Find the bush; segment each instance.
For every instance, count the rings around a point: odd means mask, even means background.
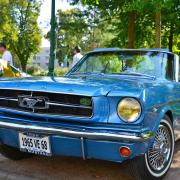
[[[37,66],[31,66],[27,68],[27,73],[33,76],[47,76],[48,74],[48,70],[44,70]],[[68,71],[68,68],[55,68],[54,72],[54,76],[61,76],[65,75]]]
[[[68,71],[70,69],[66,68],[56,68],[54,72],[54,75],[57,76],[61,76],[65,75]]]
[[[34,75],[38,70],[39,72],[39,67],[37,66],[30,66],[28,67],[27,68],[27,73],[31,75]]]

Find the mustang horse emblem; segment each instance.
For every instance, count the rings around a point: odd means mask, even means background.
[[[48,99],[44,97],[38,97],[24,96],[20,96],[19,98],[18,96],[19,106],[22,107],[27,108],[35,110],[36,109],[45,109],[49,108],[49,107],[46,102],[47,100],[48,102]]]
[[[44,101],[41,99],[34,99],[28,98],[24,98],[22,101],[22,103],[27,105],[28,108],[34,109],[35,106],[39,101],[40,103]]]

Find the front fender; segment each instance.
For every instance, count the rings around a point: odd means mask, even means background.
[[[153,128],[153,132],[157,132],[158,129],[161,121],[167,114],[168,112],[172,112],[172,108],[168,105],[166,106],[161,107],[159,108],[155,107],[154,106],[153,111],[157,113],[157,118],[155,124]],[[172,120],[173,122],[174,117]]]

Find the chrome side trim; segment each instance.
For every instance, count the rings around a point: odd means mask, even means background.
[[[175,63],[174,64],[175,68],[174,66],[175,70],[175,81],[178,82],[179,80],[179,70],[180,72],[179,65],[179,56],[175,54]]]
[[[13,130],[21,131],[47,134],[53,135],[68,136],[66,137],[82,138],[96,140],[118,141],[140,142],[144,142],[154,137],[152,136],[148,136],[148,138],[144,135],[145,133],[139,135],[133,134],[125,134],[106,132],[91,132],[87,131],[84,129],[80,131],[76,130],[63,129],[57,128],[48,127],[31,125],[26,125],[14,123],[4,122],[1,121],[0,124],[0,128],[15,129]],[[147,134],[151,134],[153,133],[147,132]]]

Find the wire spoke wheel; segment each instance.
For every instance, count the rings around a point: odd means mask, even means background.
[[[168,116],[165,116],[160,122],[158,129],[155,136],[153,140],[148,143],[151,143],[149,147],[147,153],[145,153],[143,157],[139,157],[131,161],[129,170],[130,170],[132,177],[137,180],[162,180],[163,178],[167,173],[171,165],[173,159],[174,151],[175,140],[173,128],[173,124]]]
[[[154,143],[146,154],[145,157],[147,167],[149,171],[152,175],[156,177],[160,177],[167,172],[171,164],[174,152],[174,135],[172,127],[168,120],[164,120],[163,118],[159,127],[155,137],[154,139]]]
[[[147,155],[149,163],[149,164],[153,170],[157,171],[161,171],[165,166],[169,159],[171,154],[171,139],[170,134],[166,126],[162,125],[161,125],[158,130],[157,134],[156,134],[154,143],[152,147],[148,152]]]

